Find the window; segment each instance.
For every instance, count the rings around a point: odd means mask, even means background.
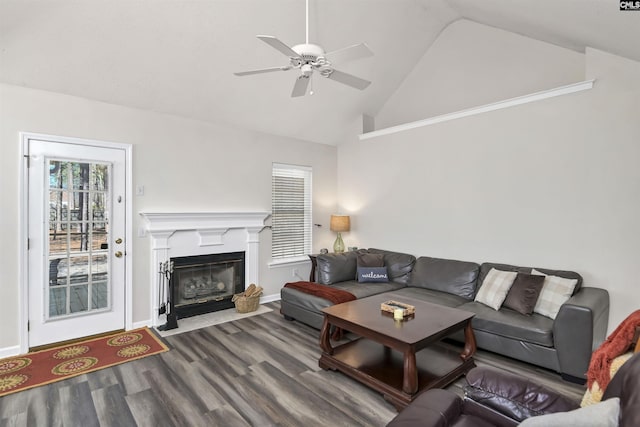
[[[312,227],[312,201],[311,191],[312,169],[308,167],[273,163],[272,173],[272,258],[277,261],[306,255],[311,253]]]

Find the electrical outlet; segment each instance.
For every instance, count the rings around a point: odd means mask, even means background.
[[[298,270],[297,268],[293,268],[292,271],[292,277],[297,277],[298,275]]]

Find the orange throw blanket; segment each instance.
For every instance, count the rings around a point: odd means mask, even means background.
[[[587,385],[590,389],[594,381],[597,381],[600,389],[605,390],[610,380],[610,365],[615,358],[627,352],[632,344],[636,329],[640,324],[640,310],[636,310],[623,321],[609,336],[593,354],[590,363],[587,375]]]
[[[290,288],[325,299],[335,304],[351,301],[357,299],[352,293],[329,286],[319,284],[312,282],[300,281],[298,282],[293,282],[287,283],[283,286]]]

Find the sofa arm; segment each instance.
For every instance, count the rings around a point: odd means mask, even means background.
[[[453,421],[457,419],[463,411],[462,399],[452,392],[441,389],[430,389],[420,395],[388,424],[387,427],[445,427],[453,424]]]
[[[592,352],[604,341],[607,332],[609,313],[609,293],[604,289],[589,287],[583,287],[563,305],[562,305],[553,325],[554,346],[557,350],[560,371],[565,379],[572,379],[585,380]]]
[[[532,381],[525,377],[501,370],[485,367],[476,367],[468,372],[466,378],[469,385],[464,388],[465,398],[473,401],[477,404],[504,415],[518,422],[530,417],[550,413],[570,411],[579,407],[578,403],[571,400],[552,389]]]

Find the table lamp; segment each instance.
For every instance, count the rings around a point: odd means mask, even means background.
[[[331,215],[330,223],[330,227],[331,231],[337,232],[337,237],[334,243],[333,249],[335,253],[341,253],[345,251],[345,246],[341,236],[341,232],[350,230],[350,217],[347,215]]]

